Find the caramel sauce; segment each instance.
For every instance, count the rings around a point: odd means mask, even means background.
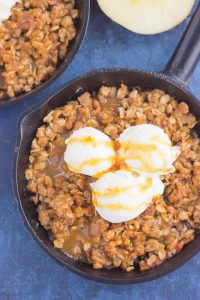
[[[156,135],[151,138],[153,142],[158,142],[168,147],[171,147],[171,142],[170,141],[168,142],[161,139],[159,135]]]
[[[68,167],[76,173],[81,173],[83,168],[86,166],[90,166],[93,167],[97,166],[100,162],[105,161],[110,161],[111,165],[112,163],[114,158],[112,157],[102,158],[98,157],[100,158],[95,158],[89,159],[85,161],[84,160],[81,164],[80,163],[78,167],[75,167],[73,166],[68,163]]]
[[[46,162],[46,165],[44,170],[46,174],[52,178],[62,175],[64,172],[64,153],[66,148],[65,141],[64,137],[55,142],[54,147],[49,157]],[[144,155],[139,154],[141,153],[158,150],[155,144],[143,145],[144,144],[128,143],[128,142],[123,144],[124,153],[129,152],[125,157],[126,160],[130,159],[135,160],[141,160],[143,167],[137,169],[141,171],[152,172],[158,171],[147,161],[146,162]],[[97,166],[102,160],[109,161],[113,165],[110,169],[105,172],[101,172],[94,175],[95,178],[99,178],[103,176],[106,172],[113,172],[124,169],[128,171],[132,171],[130,167],[126,163],[123,159],[116,155],[115,160],[113,157],[105,158],[96,158],[90,159],[81,163],[77,168],[68,164],[69,168],[76,173],[81,173],[82,169],[86,166]],[[93,145],[95,148],[97,145],[96,141],[90,136],[80,138],[73,138],[68,141],[68,144],[73,142],[82,143],[88,143]],[[120,143],[117,141],[107,141],[104,146],[113,147],[117,155],[120,148]],[[164,144],[167,146],[171,145],[161,140],[159,136],[154,136],[153,140]],[[114,97],[111,102],[107,102],[103,105],[111,105],[117,101]],[[165,160],[164,154],[159,150],[159,156]],[[162,170],[163,172],[166,171],[167,172],[169,170]]]
[[[128,171],[129,169],[129,168],[123,159],[119,158],[118,153],[118,152],[120,148],[120,143],[117,141],[112,141],[112,147],[113,147],[116,154],[115,158],[112,162],[112,165],[110,169],[102,172],[96,173],[94,176],[95,178],[99,178],[106,174],[106,173],[111,172],[115,172],[123,169]]]
[[[70,256],[74,257],[75,255],[75,249],[77,246],[81,246],[83,243],[87,243],[91,242],[91,239],[89,235],[89,231],[88,227],[86,227],[82,229],[71,230],[69,233],[69,234],[70,235],[65,238],[63,246],[61,250],[62,250],[62,252]],[[83,260],[83,257],[82,258]]]
[[[76,256],[75,249],[76,247],[80,247],[81,249],[82,250],[83,246],[84,243],[91,244],[92,242],[92,238],[98,235],[100,228],[98,223],[94,221],[88,225],[87,225],[83,228],[78,228],[74,230],[71,229],[69,232],[69,235],[65,238],[63,246],[61,250],[64,253],[69,256],[74,257]],[[86,258],[82,251],[81,256],[80,259],[84,261]]]
[[[119,187],[115,187],[114,189],[110,188],[105,191],[106,192],[101,192],[93,191],[93,194],[95,198],[100,197],[111,197],[119,195],[125,192],[129,192],[127,191],[134,187],[132,186],[134,185],[129,185],[131,186]],[[145,184],[140,187],[140,192],[142,193],[148,189],[152,186],[152,182],[153,182],[152,178],[146,178],[146,180]]]
[[[65,166],[64,158],[64,154],[66,147],[65,143],[64,142],[64,137],[63,140],[55,141],[54,146],[51,152],[50,151],[50,156],[47,158],[45,167],[42,171],[46,173],[45,174],[53,179],[64,174],[64,164]]]
[[[65,139],[66,139],[66,135],[64,134],[60,137],[59,137],[53,141],[51,146],[52,146],[49,151],[51,157],[52,156],[56,156],[60,157],[64,152],[66,148]]]
[[[97,197],[111,197],[116,196],[122,193],[126,192],[133,187],[132,184],[131,186],[119,187],[115,187],[114,189],[110,188],[106,190],[108,191],[104,192],[101,192],[93,191],[94,196]]]
[[[105,174],[109,172],[115,172],[119,170],[124,170],[132,172],[132,168],[128,166],[125,160],[137,160],[141,161],[145,169],[141,168],[137,168],[141,171],[152,172],[152,173],[157,171],[157,169],[153,168],[150,164],[149,162],[144,161],[144,155],[140,155],[141,150],[143,153],[146,152],[148,153],[150,151],[157,150],[157,149],[156,145],[152,144],[148,145],[128,143],[123,143],[123,148],[125,153],[128,152],[130,153],[126,154],[124,158],[118,156],[118,152],[120,148],[121,147],[119,142],[117,141],[113,141],[114,147],[116,154],[115,162],[113,162],[112,166],[109,170],[101,172],[98,173],[94,175],[95,178],[99,178],[103,176]],[[164,159],[163,153],[160,150],[161,157]]]
[[[76,167],[68,163],[68,167],[76,173],[81,173],[83,168],[86,166],[90,166],[93,167],[98,166],[99,163],[103,161],[108,161],[111,163],[109,164],[114,164],[115,157],[111,157],[103,158],[99,157],[97,158],[92,158],[84,161]],[[68,145],[72,143],[89,144],[93,146],[94,148],[97,147],[97,141],[90,136],[84,136],[86,137],[76,138],[70,138],[66,145]],[[114,142],[111,140],[101,143],[101,145],[108,147],[114,148]]]
[[[130,154],[126,156],[126,160],[137,160],[141,162],[142,162],[142,167],[137,167],[137,171],[138,169],[139,171],[144,172],[153,173],[157,171],[157,168],[154,168],[150,163],[150,162],[145,160],[143,155],[135,155],[137,154],[130,155]]]
[[[84,136],[86,137],[74,138],[70,138],[68,142],[67,141],[67,145],[71,144],[72,143],[89,144],[90,144],[94,147],[98,146],[97,145],[96,141],[90,136]]]
[[[57,178],[55,177],[60,176],[64,174],[64,167],[63,169],[64,162],[64,158],[60,159],[54,158],[55,157],[47,159],[45,167],[45,174],[50,177],[53,178]]]
[[[124,158],[126,160],[137,160],[141,162],[142,163],[142,167],[137,167],[138,170],[150,173],[153,173],[157,171],[157,168],[154,168],[150,163],[149,158],[148,160],[149,152],[154,151],[156,151],[159,157],[163,160],[163,164],[166,164],[167,162],[163,152],[160,150],[158,148],[155,144],[146,144],[148,145],[143,144],[139,144],[131,142],[125,142],[127,143],[123,143],[123,149],[125,153]],[[168,144],[167,144],[168,146],[170,145]]]
[[[114,149],[117,154],[120,148],[120,142],[118,141],[113,141],[114,145]]]
[[[90,136],[84,136],[86,137],[75,138],[71,138],[67,141],[67,145],[71,144],[72,143],[89,144],[91,144],[94,148],[97,147],[97,141]],[[113,144],[115,143],[111,140],[105,142],[101,142],[101,145],[108,147],[112,147],[113,149]]]
[[[173,170],[171,169],[161,169],[160,171],[163,173],[169,173]]]
[[[91,237],[94,237],[98,235],[100,228],[98,223],[93,222],[91,226],[90,227],[89,233]]]
[[[141,192],[143,192],[150,188],[152,185],[153,179],[152,178],[148,178],[147,177],[146,182],[142,187],[141,185]]]
[[[112,203],[111,205],[111,203],[105,204],[99,203],[97,199],[94,197],[92,201],[94,206],[97,207],[104,209],[117,210],[124,210],[128,211],[133,210],[131,209],[137,210],[143,206],[145,205],[147,208],[149,205],[149,203],[147,202],[143,202],[137,205],[134,205],[133,207],[122,205],[124,204],[116,204]]]
[[[100,102],[100,107],[101,105],[102,110],[108,111],[113,113],[117,113],[118,112],[118,108],[121,104],[121,100],[116,97],[112,96],[114,97],[108,97],[106,102]]]
[[[131,142],[123,142],[123,150],[126,152],[132,150],[132,151],[137,153],[142,151],[143,153],[146,152],[157,150],[157,146],[154,144],[139,144],[129,141]]]

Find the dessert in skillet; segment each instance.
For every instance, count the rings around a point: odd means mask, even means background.
[[[67,255],[89,263],[95,268],[108,268],[119,267],[127,271],[137,268],[144,270],[155,267],[179,252],[184,246],[194,238],[200,227],[200,202],[199,198],[200,178],[200,140],[192,129],[197,122],[195,118],[189,111],[187,104],[183,102],[179,103],[174,99],[160,90],[154,90],[142,91],[138,89],[128,89],[124,84],[119,88],[102,86],[100,90],[91,94],[85,93],[76,100],[52,111],[43,119],[44,123],[38,130],[35,138],[32,143],[29,159],[29,165],[25,175],[28,182],[27,187],[32,194],[32,200],[37,207],[40,224],[49,232],[55,246]]]
[[[55,72],[56,68],[64,59],[72,41],[76,35],[76,20],[78,16],[78,12],[75,8],[75,0],[22,0],[18,1],[14,0],[2,0],[0,3],[0,101],[11,98],[25,92],[29,92],[46,80]]]

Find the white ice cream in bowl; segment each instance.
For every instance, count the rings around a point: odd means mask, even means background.
[[[101,217],[112,223],[117,223],[129,221],[137,217],[145,211],[150,205],[155,197],[161,196],[164,191],[164,185],[159,176],[174,172],[173,162],[176,160],[180,153],[179,147],[175,146],[173,147],[171,142],[164,130],[157,126],[149,124],[131,126],[123,131],[116,141],[111,140],[106,134],[96,129],[89,127],[82,128],[74,132],[66,141],[66,150],[64,155],[64,159],[71,171],[75,173],[79,173],[93,177],[94,181],[91,185],[93,205]]]

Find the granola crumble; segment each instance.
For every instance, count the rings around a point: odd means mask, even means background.
[[[71,42],[76,35],[76,20],[78,16],[78,11],[75,7],[75,0],[21,0],[12,8],[12,12],[10,18],[4,21],[0,27],[0,100],[7,100],[22,93],[30,91],[48,79],[55,71],[58,65],[65,57]]]

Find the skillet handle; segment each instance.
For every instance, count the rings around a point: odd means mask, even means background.
[[[181,82],[186,85],[188,85],[195,68],[200,58],[200,3],[199,3],[195,13],[190,22],[183,36],[174,53],[170,59],[163,73]]]

